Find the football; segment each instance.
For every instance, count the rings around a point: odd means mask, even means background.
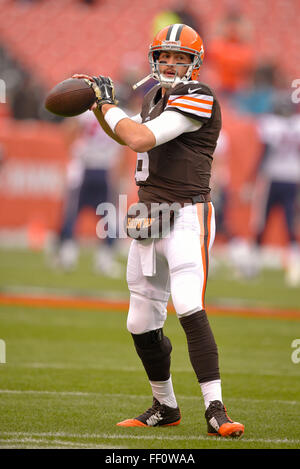
[[[48,94],[45,100],[45,108],[52,113],[64,117],[70,117],[78,115],[88,110],[96,100],[94,92],[89,86],[84,79],[70,78],[57,84]]]

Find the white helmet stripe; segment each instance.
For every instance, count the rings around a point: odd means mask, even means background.
[[[179,40],[180,36],[182,30],[184,25],[182,24],[175,24],[169,29],[166,40],[175,41]]]

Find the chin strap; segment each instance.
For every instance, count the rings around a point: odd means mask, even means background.
[[[133,90],[135,90],[146,82],[150,79],[152,79],[152,78],[160,82],[163,87],[168,88],[176,86],[181,80],[176,75],[174,79],[174,80],[167,81],[156,77],[155,74],[150,74],[132,86]]]
[[[133,85],[132,86],[133,90],[135,90],[146,82],[150,79],[154,79],[160,82],[162,86],[166,88],[170,88],[175,86],[179,83],[184,80],[188,80],[190,79],[192,70],[191,71],[192,64],[189,68],[188,72],[185,76],[180,79],[177,74],[177,69],[175,74],[174,79],[163,79],[161,74],[160,74],[158,70],[148,75],[144,78],[138,82]]]
[[[155,77],[153,75],[152,73],[150,74],[132,86],[133,90],[135,90],[140,86],[150,79]]]

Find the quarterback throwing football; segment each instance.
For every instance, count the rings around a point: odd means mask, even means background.
[[[127,280],[130,293],[130,304],[127,323],[127,327],[132,336],[137,353],[146,371],[152,389],[153,401],[151,408],[136,417],[122,421],[116,424],[123,427],[171,426],[180,424],[181,415],[173,388],[170,370],[172,345],[169,338],[164,335],[163,328],[167,313],[167,304],[171,294],[177,315],[186,335],[190,360],[203,394],[208,435],[239,437],[244,433],[244,425],[233,421],[228,417],[222,398],[217,346],[206,315],[204,302],[210,252],[215,236],[214,208],[210,198],[210,178],[213,155],[221,127],[221,115],[219,103],[211,89],[197,79],[204,55],[202,40],[197,32],[184,24],[173,24],[162,29],[155,37],[149,51],[149,60],[151,68],[151,77],[159,82],[144,97],[141,113],[131,118],[116,105],[113,82],[107,76],[92,77],[77,74],[74,78],[86,78],[95,92],[96,100],[93,110],[101,126],[113,139],[137,152],[136,182],[139,187],[139,202],[148,207],[152,204],[177,204],[178,209],[173,218],[167,235],[145,239],[133,239],[129,253],[127,269]]]

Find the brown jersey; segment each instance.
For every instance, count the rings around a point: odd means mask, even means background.
[[[165,110],[177,112],[193,119],[201,121],[202,125],[199,130],[184,133],[173,139],[150,150],[146,153],[138,154],[135,177],[139,190],[139,202],[172,202],[190,203],[192,198],[200,195],[205,202],[209,200],[210,189],[209,185],[213,155],[221,127],[221,115],[220,106],[212,90],[206,85],[197,81],[187,81],[177,85],[173,88],[167,90],[163,97],[160,84],[155,86],[144,97],[141,114],[143,123],[158,117]]]

